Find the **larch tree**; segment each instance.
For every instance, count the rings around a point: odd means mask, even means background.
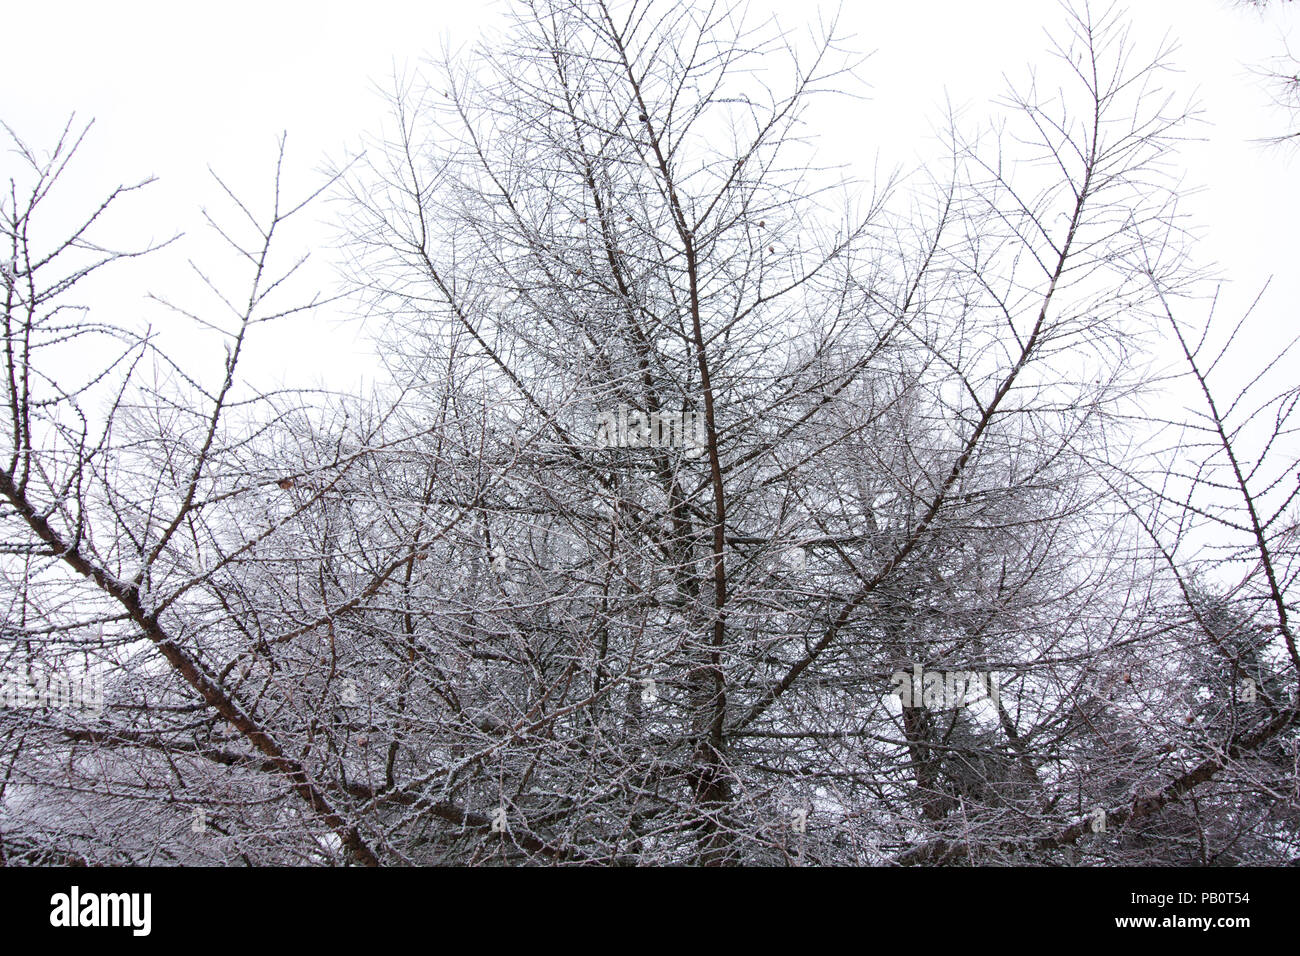
[[[68,307],[77,278],[118,258],[82,231],[52,246],[29,229],[42,193],[64,173],[70,142],[48,162],[19,150],[32,188],[4,206],[7,394],[0,476],[7,603],[4,674],[77,668],[106,680],[103,710],[0,708],[0,838],[7,859],[184,862],[717,864],[1278,863],[1295,857],[1297,710],[1294,385],[1277,381],[1285,353],[1254,366],[1239,395],[1221,356],[1247,333],[1204,312],[1204,282],[1177,207],[1176,146],[1189,116],[1160,86],[1169,51],[1141,59],[1118,12],[1066,7],[1051,63],[1009,94],[986,128],[951,120],[942,162],[924,175],[865,183],[818,165],[809,128],[824,104],[851,120],[862,61],[845,51],[834,22],[806,41],[725,2],[537,0],[517,4],[505,33],[396,81],[386,130],[317,190],[259,208],[228,193],[235,220],[212,220],[249,276],[239,295],[210,279],[221,312],[176,311],[227,344],[218,380],[169,354],[150,332],[100,324]],[[325,190],[337,200],[352,300],[374,326],[388,384],[369,395],[257,391],[239,374],[259,324],[293,313],[274,254],[283,223]],[[58,356],[94,336],[117,346],[73,384]],[[55,264],[75,252],[91,260],[61,274]]]

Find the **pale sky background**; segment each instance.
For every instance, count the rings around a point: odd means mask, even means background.
[[[155,175],[161,181],[130,202],[104,234],[134,239],[187,233],[179,245],[90,289],[90,304],[120,317],[143,316],[165,325],[165,312],[143,297],[151,289],[196,306],[195,289],[184,277],[186,256],[205,262],[215,253],[198,211],[201,205],[223,208],[208,165],[256,202],[267,198],[277,134],[288,131],[287,185],[294,196],[315,187],[325,159],[341,157],[382,120],[385,108],[374,88],[427,52],[469,44],[500,15],[501,5],[478,0],[346,3],[233,0],[219,5],[146,2],[0,2],[0,116],[32,146],[48,149],[69,113],[97,121],[62,196],[71,206],[86,206],[115,183]],[[1280,2],[1264,16],[1226,0],[1132,0],[1127,5],[1138,41],[1152,47],[1166,32],[1180,44],[1174,90],[1199,97],[1207,123],[1194,131],[1208,140],[1184,149],[1187,183],[1205,187],[1187,206],[1205,231],[1201,261],[1217,261],[1230,279],[1227,306],[1246,301],[1273,275],[1261,350],[1296,333],[1300,154],[1251,141],[1289,128],[1256,71],[1282,52],[1286,41],[1300,52],[1300,9]],[[1002,76],[1022,77],[1028,64],[1047,60],[1044,29],[1064,22],[1057,5],[1043,0],[847,0],[843,17],[858,49],[875,52],[864,69],[871,96],[831,131],[828,155],[861,159],[860,174],[870,176],[872,164],[909,167],[937,152],[932,134],[948,97],[977,117],[1004,87]],[[368,366],[366,334],[333,311],[258,331],[248,371],[263,381],[353,387]],[[320,204],[293,241],[304,248],[326,241],[332,209]],[[766,0],[786,25],[797,26],[816,14],[813,0]],[[308,282],[328,286],[327,248]],[[199,348],[195,358],[219,369],[220,355]],[[0,168],[7,180],[14,160],[5,155]]]

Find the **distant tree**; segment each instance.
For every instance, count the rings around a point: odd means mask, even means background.
[[[1300,123],[1294,123],[1294,118],[1300,115],[1300,58],[1287,47],[1271,64],[1258,70],[1272,88],[1276,105],[1285,113],[1292,117],[1294,125],[1300,127]],[[1291,0],[1236,0],[1239,4],[1253,7],[1261,11],[1275,3],[1291,3]],[[1269,141],[1278,144],[1294,141],[1300,137],[1300,128],[1269,137]]]

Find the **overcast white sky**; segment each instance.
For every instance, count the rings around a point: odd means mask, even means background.
[[[221,4],[64,2],[0,2],[0,116],[33,146],[48,147],[70,111],[97,123],[64,199],[88,203],[106,186],[155,174],[161,180],[116,225],[129,237],[188,234],[180,248],[96,291],[98,308],[162,317],[142,296],[147,289],[176,292],[186,255],[202,260],[210,251],[197,212],[201,204],[220,205],[207,171],[209,163],[233,184],[264,198],[279,132],[289,132],[289,184],[309,189],[326,157],[339,157],[382,119],[383,106],[374,90],[398,68],[445,44],[469,44],[500,15],[501,5],[477,0],[406,2],[226,2]],[[1299,10],[1285,3],[1263,16],[1224,0],[1133,0],[1127,5],[1138,39],[1154,44],[1166,31],[1180,43],[1178,89],[1198,93],[1208,124],[1198,131],[1208,140],[1185,149],[1188,182],[1206,187],[1188,205],[1206,231],[1202,259],[1218,261],[1233,280],[1233,296],[1243,301],[1271,275],[1276,276],[1268,313],[1281,338],[1294,334],[1300,190],[1296,152],[1264,148],[1251,140],[1283,130],[1286,119],[1271,108],[1268,88],[1251,72],[1282,52],[1286,38],[1300,51]],[[839,149],[849,131],[861,141],[848,145],[865,163],[910,164],[934,151],[929,136],[947,96],[977,112],[1002,88],[1002,73],[1021,77],[1027,64],[1045,60],[1044,28],[1062,22],[1057,5],[1039,0],[847,0],[844,18],[860,49],[875,52],[865,69],[872,97],[836,130]],[[262,335],[256,370],[297,384],[319,379],[344,388],[363,366],[354,358],[365,342],[327,315]],[[784,23],[797,24],[815,13],[812,0],[769,0]],[[330,207],[320,206],[315,219],[328,219]],[[12,158],[0,160],[7,180]]]

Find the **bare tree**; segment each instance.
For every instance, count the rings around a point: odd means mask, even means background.
[[[208,318],[177,311],[224,340],[224,360],[214,388],[158,350],[151,332],[102,323],[69,299],[83,279],[123,258],[151,251],[119,252],[102,245],[94,233],[118,201],[144,184],[116,189],[63,241],[46,239],[40,217],[85,136],[69,126],[47,159],[9,133],[23,178],[11,180],[3,227],[12,258],[6,273],[6,444],[1,476],[10,596],[5,647],[7,676],[74,669],[82,680],[107,680],[110,706],[101,714],[41,706],[3,711],[6,746],[5,806],[20,846],[67,859],[186,859],[186,849],[169,834],[178,808],[187,817],[207,788],[201,769],[213,762],[241,771],[205,798],[259,816],[266,785],[243,771],[269,773],[298,798],[311,826],[292,823],[297,851],[321,828],[355,859],[373,864],[375,855],[300,754],[288,751],[275,726],[279,709],[231,678],[235,661],[253,658],[269,643],[253,618],[241,616],[241,565],[296,514],[295,508],[263,525],[231,510],[294,478],[267,472],[251,449],[292,411],[286,396],[246,393],[236,374],[252,328],[307,306],[277,306],[276,292],[298,266],[272,273],[271,249],[278,229],[307,203],[281,200],[278,166],[271,212],[260,219],[230,192],[229,197],[251,238],[211,220],[251,277],[242,300],[216,292],[218,309]],[[326,486],[346,472],[349,459],[311,449],[304,464]],[[54,756],[68,770],[54,778],[49,762]],[[139,802],[150,808],[143,818],[130,805]]]
[[[824,75],[843,81],[830,38],[807,60],[792,59],[792,91],[758,106],[744,66],[772,54],[732,9],[558,2],[527,7],[511,44],[398,85],[390,137],[372,145],[352,192],[358,266],[412,391],[435,377],[490,390],[501,440],[494,454],[515,464],[518,496],[486,504],[482,562],[498,548],[511,572],[502,603],[473,602],[478,619],[503,614],[523,645],[559,650],[531,610],[564,594],[562,653],[527,666],[552,675],[524,698],[550,700],[553,686],[584,687],[587,697],[554,699],[591,714],[570,724],[578,752],[614,784],[598,795],[557,743],[553,757],[507,742],[479,801],[508,807],[522,826],[563,821],[565,841],[599,840],[610,858],[632,845],[639,860],[786,860],[797,843],[810,860],[921,859],[952,842],[999,857],[1094,810],[1081,785],[1099,769],[1069,756],[1095,744],[1087,697],[1168,632],[1171,596],[1137,541],[1140,529],[1095,464],[1140,388],[1158,288],[1180,289],[1195,277],[1178,254],[1172,192],[1158,185],[1181,119],[1153,84],[1163,60],[1136,66],[1116,16],[1078,13],[1058,57],[1081,94],[1067,105],[1028,92],[1008,100],[1030,144],[1015,178],[999,140],[952,136],[950,169],[926,207],[893,212],[884,189],[858,218],[835,220],[815,177],[784,157],[802,146],[791,124]],[[984,715],[889,709],[890,673],[913,666],[1004,672],[1016,699]],[[680,410],[705,419],[698,458],[667,447],[591,448],[600,413],[618,406],[647,421]],[[791,811],[825,819],[819,838],[790,829]],[[558,793],[586,805],[582,831],[558,803]],[[526,790],[548,764],[554,773],[534,808]],[[561,528],[576,549],[536,551]]]

